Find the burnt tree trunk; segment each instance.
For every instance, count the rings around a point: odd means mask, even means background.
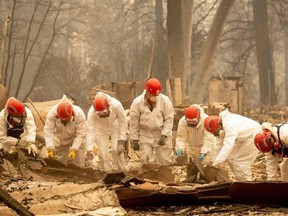
[[[213,62],[214,58],[219,42],[220,37],[228,14],[235,0],[222,0],[217,10],[210,29],[206,40],[204,46],[196,72],[194,78],[192,82],[190,93],[190,102],[197,103],[203,103],[205,94],[207,90],[207,85],[210,78],[210,74],[211,74],[209,70]]]
[[[172,78],[181,78],[182,86],[182,92],[184,96],[188,94],[189,79],[191,72],[191,54],[192,32],[192,26],[193,4],[193,0],[168,0],[167,7],[168,12],[167,17],[168,41],[169,70],[171,71],[170,74]]]
[[[275,74],[273,70],[271,50],[269,34],[268,19],[267,4],[266,0],[253,0],[253,8],[255,28],[255,33],[256,49],[258,65],[259,76],[260,90],[260,101],[262,105],[276,105],[277,100],[275,96]]]
[[[155,43],[155,51],[153,52],[154,58],[153,56],[152,71],[151,76],[157,77],[160,81],[164,84],[166,80],[167,80],[169,76],[168,69],[168,60],[167,49],[167,45],[164,39],[164,35],[165,31],[163,25],[164,21],[163,16],[163,0],[156,0],[155,8],[156,20],[154,43]],[[164,89],[163,90],[165,91],[165,85],[164,85],[163,85]]]
[[[288,80],[288,37],[287,35],[285,39],[284,38],[285,42],[285,80]],[[288,86],[286,83],[285,88],[285,103],[287,107],[288,104]]]

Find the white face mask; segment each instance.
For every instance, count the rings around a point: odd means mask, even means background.
[[[224,130],[220,130],[219,132],[219,136],[218,136],[220,139],[224,139],[225,135],[225,134]]]
[[[157,101],[157,96],[152,96],[151,98],[150,96],[150,101],[155,102]]]

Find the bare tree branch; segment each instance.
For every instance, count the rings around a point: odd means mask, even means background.
[[[29,32],[27,35],[27,41],[25,44],[23,62],[22,69],[20,75],[19,81],[18,82],[18,86],[16,90],[15,96],[18,97],[19,92],[21,87],[22,81],[26,69],[28,58],[29,60],[29,55],[30,55],[34,46],[35,45],[41,31],[41,30],[49,12],[49,10],[53,3],[53,0],[50,0],[50,1],[48,5],[47,9],[42,20],[38,30],[28,52],[26,56],[26,49],[28,41],[29,36]],[[31,29],[32,22],[34,18],[34,14],[36,13],[36,10],[38,6],[38,0],[37,1],[35,5],[35,10],[31,18],[29,29]]]
[[[56,31],[56,23],[58,19],[60,12],[62,4],[62,0],[61,0],[59,4],[59,7],[56,15],[54,19],[53,26],[53,32],[50,40],[48,45],[47,46],[43,56],[42,57],[41,61],[36,74],[33,80],[33,82],[29,90],[25,96],[24,99],[25,102],[31,93],[42,68],[44,62],[55,37]]]

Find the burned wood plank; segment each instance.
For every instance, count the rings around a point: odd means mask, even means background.
[[[235,182],[230,186],[229,191],[229,195],[234,203],[242,203],[247,204],[245,203],[252,204],[250,203],[261,204],[274,204],[287,206],[288,192],[288,183],[286,182]]]
[[[12,209],[20,215],[25,216],[34,216],[34,214],[27,209],[20,203],[15,199],[6,191],[1,188],[0,189],[0,201],[2,202],[10,208]]]
[[[120,183],[122,179],[126,178],[125,177],[125,174],[123,172],[120,172],[116,173],[108,173],[105,177],[103,181],[106,185],[115,184]]]
[[[228,183],[221,183],[210,185],[209,184],[207,185],[197,187],[198,198],[201,200],[217,200],[226,201],[230,201],[229,190],[231,183],[227,182]]]
[[[195,192],[181,193],[164,193],[155,191],[143,190],[139,190],[128,188],[125,189],[118,189],[117,188],[116,193],[118,197],[120,205],[123,207],[147,206],[155,206],[176,205],[185,205],[193,203],[193,201],[197,202],[198,198],[197,197],[197,193]]]
[[[228,182],[224,183],[211,185],[201,185],[197,187],[191,183],[191,188],[195,190],[187,191],[179,190],[179,186],[175,186],[169,185],[170,189],[165,192],[165,186],[157,184],[152,191],[153,187],[149,187],[149,188],[132,186],[128,187],[117,188],[116,191],[120,204],[124,207],[143,206],[177,205],[206,204],[216,202],[220,202],[232,204],[258,204],[287,206],[288,190],[288,183],[282,182]]]
[[[46,158],[45,157],[45,161],[47,164],[47,168],[46,166],[47,172],[46,174],[54,175],[53,174],[59,175],[61,172],[61,174],[64,178],[65,176],[69,179],[73,181],[76,177],[86,182],[85,183],[98,181],[100,179],[104,178],[105,174],[98,170],[94,170],[91,168],[87,168],[76,166],[78,165],[70,164],[66,165],[54,159]]]

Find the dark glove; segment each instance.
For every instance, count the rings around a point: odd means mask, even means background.
[[[94,157],[92,153],[93,152],[88,151],[90,152],[87,151],[86,155],[85,166],[88,167],[92,165],[92,162]]]
[[[0,150],[0,157],[3,157],[4,155],[4,149],[2,147]]]
[[[118,153],[119,155],[123,152],[125,151],[125,142],[127,141],[123,140],[118,140]]]
[[[158,145],[161,146],[165,145],[165,139],[168,137],[164,135],[161,135],[159,142],[158,140]]]
[[[0,157],[3,157],[4,156],[4,152],[3,145],[4,144],[0,143]]]
[[[132,143],[132,147],[134,151],[138,151],[140,149],[139,145],[139,141],[137,140],[133,140]]]

